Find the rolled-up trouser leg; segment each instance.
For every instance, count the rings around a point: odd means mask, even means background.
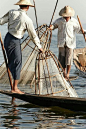
[[[72,65],[73,63],[73,49],[66,47],[59,47],[59,58],[58,58],[63,68],[66,68],[68,64],[69,65]]]
[[[22,65],[22,60],[21,47],[20,43],[21,41],[22,40],[18,39],[10,34],[11,33],[7,33],[7,34],[4,41],[4,45],[6,50],[8,61],[8,66],[12,74],[14,80],[19,80],[20,76],[21,69]]]

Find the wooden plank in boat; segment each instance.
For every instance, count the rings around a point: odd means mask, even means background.
[[[22,100],[36,105],[48,107],[58,106],[63,108],[68,109],[75,111],[82,111],[86,112],[86,98],[69,97],[60,96],[56,96],[42,95],[37,95],[25,93],[26,94],[21,94],[13,93],[9,91],[1,91],[0,89],[0,93],[8,95],[14,97],[18,99],[21,99]]]

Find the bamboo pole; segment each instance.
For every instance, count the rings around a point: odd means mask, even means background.
[[[48,90],[47,80],[46,79],[49,77],[46,77],[45,69],[44,65],[45,67],[45,58],[44,60],[45,56],[45,53],[41,53],[43,54],[42,57],[42,61],[44,74],[44,78],[41,79],[45,79],[46,86],[47,91],[47,95],[48,93],[49,95]]]
[[[82,33],[84,37],[86,43],[86,39],[84,31],[82,26],[78,15],[77,14],[77,18],[81,28]]]
[[[53,95],[53,88],[51,78],[49,70],[49,68],[46,57],[46,52],[45,54],[45,60],[48,72],[48,74],[50,82],[51,90]]]
[[[58,1],[58,0],[56,2],[56,3],[53,14],[51,19],[49,27],[51,25],[53,18],[57,7]]]
[[[36,19],[37,28],[38,28],[38,24],[37,15],[36,11],[35,0],[33,0],[34,4],[35,15]],[[38,38],[39,36],[39,30],[38,32]]]
[[[13,86],[12,84],[12,81],[9,68],[8,67],[7,59],[6,56],[4,47],[1,35],[1,32],[0,35],[0,39],[2,50],[5,62],[7,70],[9,80],[11,87],[11,91]]]

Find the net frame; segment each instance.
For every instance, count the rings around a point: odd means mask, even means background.
[[[39,94],[40,96],[40,94],[49,95],[55,95],[55,96],[59,94],[59,96],[75,97],[77,97],[78,96],[73,87],[69,79],[68,83],[66,80],[65,80],[63,75],[64,71],[59,61],[55,55],[49,50],[45,51],[45,53],[38,53],[36,60],[35,67],[35,94]],[[51,67],[53,63],[53,66],[55,70],[53,70],[53,73]],[[52,61],[51,66],[49,60],[51,60]],[[58,89],[58,90],[54,88],[57,87]],[[54,80],[55,78],[56,80],[56,81]],[[58,91],[55,91],[56,90]]]

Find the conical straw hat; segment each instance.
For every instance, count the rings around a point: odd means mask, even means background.
[[[30,0],[21,0],[14,5],[28,5],[32,7],[34,7],[34,4],[33,6],[31,2],[30,1]]]
[[[74,16],[75,12],[74,9],[69,6],[66,6],[60,10],[59,15],[65,17],[67,17]]]

